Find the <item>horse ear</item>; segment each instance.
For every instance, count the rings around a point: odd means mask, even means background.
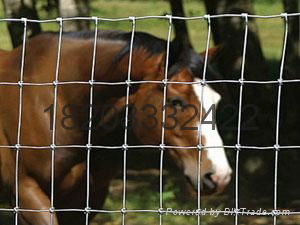
[[[223,76],[210,67],[210,64],[214,63],[217,59],[224,47],[223,45],[218,45],[214,47],[208,49],[208,62],[209,62],[207,70],[208,76],[211,80],[223,80],[224,78]],[[213,83],[209,85],[221,95],[224,102],[230,102],[231,97],[228,88],[227,84],[223,83],[213,84]],[[202,52],[200,54],[204,61],[205,57],[206,51]]]
[[[208,49],[208,62],[213,62],[214,60],[222,50],[223,49],[223,45],[218,45],[214,47]],[[204,60],[206,53],[206,51],[204,51],[200,53],[200,55]]]

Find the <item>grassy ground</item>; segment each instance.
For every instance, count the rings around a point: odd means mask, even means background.
[[[159,0],[136,1],[124,0],[92,0],[92,15],[103,17],[112,18],[134,16],[157,15],[164,15],[170,12],[170,8],[167,1]],[[158,182],[150,179],[158,179],[157,177],[151,178],[147,177],[144,182],[129,181],[130,188],[128,190],[127,203],[129,209],[158,209]],[[258,29],[264,53],[267,59],[274,61],[280,59],[283,35],[283,26],[282,19],[272,19],[268,20],[257,20]],[[167,177],[164,195],[164,202],[167,202],[167,207],[182,209],[192,209],[196,207],[196,203],[193,199],[177,201],[177,196],[182,195],[182,190],[177,187],[171,177]],[[188,22],[190,34],[193,44],[199,51],[203,50],[205,46],[207,32],[205,21],[198,21]],[[168,24],[160,20],[154,19],[153,20],[137,21],[137,30],[151,33],[162,38],[167,38]],[[256,13],[261,15],[278,14],[283,12],[281,1],[260,1],[256,0],[254,5]],[[159,218],[157,214],[153,213],[127,214],[126,219],[129,225],[158,224]],[[111,189],[109,197],[106,202],[105,209],[119,209],[121,202],[121,188],[120,180],[115,180]],[[232,206],[232,200],[228,199],[227,195],[215,198],[204,198],[204,206],[211,207],[222,209],[226,205]],[[188,16],[205,15],[205,10],[202,2],[189,0],[185,6],[186,10]],[[196,224],[196,217],[178,216],[164,216],[164,224]],[[99,224],[110,225],[120,224],[121,219],[120,215],[106,214],[97,216],[93,225]],[[5,22],[0,22],[0,48],[11,49],[10,41]],[[130,30],[130,22],[101,22],[99,28],[102,29],[111,29]],[[203,218],[203,225],[210,224],[233,224],[233,217],[223,217],[213,218],[208,216]],[[248,223],[249,218],[242,218],[241,224],[271,224],[271,220],[259,218]],[[43,24],[43,30],[57,30],[57,24]],[[43,19],[56,16],[53,14],[50,15],[40,10],[40,17]],[[298,224],[293,220],[286,220],[279,224]],[[4,17],[1,3],[0,5],[0,18]],[[0,218],[1,224],[11,224],[5,222]],[[39,4],[39,8],[43,7]]]
[[[151,174],[143,177],[138,178],[139,182],[134,178],[130,176],[127,185],[127,209],[157,209],[159,204],[158,187],[158,175]],[[164,206],[165,209],[170,208],[181,210],[189,209],[192,210],[196,208],[196,201],[191,198],[188,193],[179,188],[178,183],[183,181],[178,178],[174,178],[171,174],[165,174],[164,178],[165,182],[163,198]],[[227,190],[227,193],[220,196],[201,196],[201,208],[204,209],[224,210],[226,208],[233,208],[234,202]],[[135,225],[146,225],[159,224],[159,215],[156,213],[129,213],[125,215],[126,224]],[[122,179],[115,179],[111,186],[109,198],[106,200],[105,209],[111,210],[121,208],[122,184]],[[187,216],[167,214],[163,216],[163,222],[168,225],[197,224],[197,216]],[[228,216],[220,215],[216,216],[207,214],[201,218],[201,225],[225,225],[234,224],[234,216]],[[91,225],[117,225],[121,224],[121,217],[120,212],[116,214],[98,214],[93,221]],[[273,218],[271,217],[253,216],[239,216],[239,225],[260,225],[273,224]],[[279,216],[277,223],[279,225],[300,225],[300,216]],[[259,208],[271,210],[263,201],[254,199],[250,200],[248,199],[247,209],[259,209]]]

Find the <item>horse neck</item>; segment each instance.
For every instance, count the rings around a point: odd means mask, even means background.
[[[107,54],[110,57],[103,57],[103,55],[106,56],[101,50],[97,55],[96,70],[96,80],[101,80],[109,82],[124,81],[128,79],[128,74],[130,71],[130,80],[136,81],[141,80],[155,80],[159,78],[157,78],[161,73],[161,68],[164,57],[164,54],[158,54],[150,56],[144,49],[134,49],[132,53],[132,60],[129,66],[129,54],[126,55],[121,59],[117,62],[114,62],[114,56],[119,52],[112,52],[116,54],[111,55]],[[130,70],[128,69],[130,65]]]
[[[127,80],[128,75],[129,57],[129,53],[117,59],[120,53],[128,43],[120,40],[112,40],[100,39],[102,40],[97,42],[96,51],[94,80],[98,81],[111,82],[123,81]],[[79,73],[75,72],[65,71],[66,76],[70,76],[70,80],[78,79],[81,80],[90,80],[92,74],[93,60],[93,48],[94,40],[92,39],[85,40],[73,39],[67,39],[63,40],[62,49],[65,61],[61,61],[61,65],[70,64],[70,59],[72,59],[73,63],[79,65]],[[134,48],[132,54],[130,78],[132,80],[138,80],[153,79],[156,75],[161,66],[164,54],[157,54],[149,55],[149,52],[143,48]]]
[[[8,59],[7,61],[9,54],[10,53],[4,50],[0,49],[0,69],[1,73],[3,71],[6,66],[7,68],[7,63]]]
[[[5,50],[0,49],[0,56],[1,58],[6,57],[6,56],[9,52]]]
[[[7,51],[0,49],[0,81],[3,82],[16,82],[19,78],[20,74],[20,70],[19,65],[18,65],[15,63],[19,61],[19,55],[16,54],[12,51]]]

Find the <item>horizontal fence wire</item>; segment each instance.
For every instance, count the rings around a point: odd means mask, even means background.
[[[300,83],[300,79],[284,79],[283,74],[285,62],[285,55],[287,43],[288,27],[288,17],[300,16],[300,13],[283,13],[276,15],[254,15],[243,13],[241,14],[230,14],[208,15],[189,17],[181,17],[168,15],[164,16],[149,16],[117,18],[84,17],[58,18],[46,20],[33,20],[25,18],[17,19],[0,19],[0,22],[20,22],[24,24],[21,70],[20,71],[20,80],[16,82],[0,82],[0,86],[15,86],[19,87],[19,98],[17,140],[16,145],[0,145],[0,149],[5,148],[16,151],[15,188],[16,195],[14,208],[0,208],[0,211],[11,212],[15,212],[15,225],[19,224],[19,212],[50,212],[50,225],[54,224],[53,217],[53,212],[81,212],[86,213],[86,225],[89,221],[89,213],[122,213],[122,225],[126,225],[126,213],[155,213],[159,215],[159,224],[163,224],[163,216],[168,213],[175,213],[175,211],[165,210],[163,202],[163,170],[164,152],[171,149],[186,150],[199,150],[198,161],[201,162],[201,149],[211,149],[224,148],[233,150],[236,154],[235,166],[235,208],[229,211],[215,210],[220,214],[227,215],[229,214],[235,217],[235,225],[239,224],[239,215],[245,214],[239,207],[239,157],[240,151],[249,150],[269,150],[273,151],[275,155],[274,166],[274,197],[273,210],[269,210],[265,212],[251,212],[251,215],[264,216],[273,216],[273,225],[277,225],[277,217],[279,216],[277,202],[278,166],[279,150],[296,149],[300,149],[300,146],[281,146],[279,142],[279,133],[281,98],[281,89],[283,84],[288,83]],[[238,117],[237,132],[237,139],[235,145],[212,146],[207,146],[201,142],[201,138],[199,138],[199,146],[174,146],[166,145],[164,139],[165,129],[162,125],[162,130],[161,143],[158,145],[129,145],[127,128],[128,126],[128,105],[131,85],[138,84],[147,84],[145,83],[164,84],[163,95],[163,105],[166,105],[167,87],[169,84],[200,85],[202,86],[201,100],[205,102],[204,89],[207,84],[224,83],[230,83],[238,85],[239,89]],[[94,90],[95,85],[122,85],[126,86],[126,104],[125,118],[124,141],[122,145],[114,146],[101,146],[92,144],[92,129],[89,129],[87,143],[86,145],[57,145],[55,137],[56,133],[55,129],[57,109],[57,90],[58,86],[69,85],[73,84],[84,85],[90,85],[89,108],[89,128],[92,128],[92,113]],[[248,26],[248,20],[251,18],[264,19],[281,18],[284,20],[285,30],[284,41],[282,51],[281,64],[278,79],[261,81],[253,80],[246,80],[244,76],[247,48]],[[207,20],[208,32],[206,43],[206,53],[204,63],[203,75],[199,82],[180,82],[168,81],[168,71],[169,47],[171,40],[172,25],[174,20]],[[206,80],[206,73],[211,27],[211,19],[237,17],[244,19],[245,28],[242,59],[240,75],[238,80]],[[245,84],[258,85],[273,84],[278,86],[276,118],[276,127],[275,142],[273,146],[250,146],[244,145],[240,142],[243,99],[243,88]],[[150,80],[131,81],[132,54],[137,20],[156,19],[165,20],[169,21],[168,28],[166,54],[166,64],[164,74],[164,79],[160,81]],[[98,30],[98,24],[102,21],[114,22],[123,21],[128,21],[132,23],[127,81],[122,82],[102,82],[94,80]],[[127,161],[127,151],[131,149],[137,149],[139,148],[152,148],[160,151],[159,196],[159,205],[157,209],[126,209]],[[93,46],[93,60],[90,79],[89,81],[59,81],[59,71],[63,29],[63,22],[76,20],[88,20],[94,22],[95,31]],[[106,150],[123,150],[123,179],[122,208],[115,210],[94,209],[90,208],[90,163],[91,151]],[[81,149],[86,151],[87,156],[86,179],[86,207],[83,209],[61,209],[55,208],[54,202],[55,164],[55,153],[59,148]],[[59,28],[59,32],[55,78],[54,82],[44,82],[38,83],[24,82],[24,72],[26,49],[26,33],[28,23],[57,23]],[[46,150],[51,149],[51,184],[50,209],[30,209],[20,208],[19,203],[19,159],[20,150],[27,150],[25,149]],[[51,145],[39,146],[22,145],[20,141],[22,124],[22,108],[23,100],[22,95],[24,86],[54,86],[54,114]],[[198,188],[196,213],[198,217],[197,224],[201,224],[201,202],[200,167],[198,164],[197,173],[197,184]],[[288,215],[300,215],[300,212],[290,211]],[[165,109],[162,112],[162,122],[165,123]],[[198,136],[201,137],[201,122],[198,131]],[[207,209],[207,213],[213,212]]]
[[[92,145],[88,146],[91,150],[101,151],[101,149],[105,149],[118,150],[123,149],[125,146],[127,149],[146,148],[150,148],[157,149],[161,148],[161,145],[131,145],[123,146],[125,145],[113,146],[107,146]],[[204,145],[200,146],[176,146],[164,145],[164,149],[179,149],[177,150],[183,149],[187,150],[204,149],[224,148],[234,150],[238,149],[236,145],[230,145],[208,146]],[[251,146],[242,145],[238,146],[241,150],[273,150],[278,149],[282,150],[293,149],[299,149],[300,151],[300,146],[294,145],[296,146],[285,146],[283,145],[279,146],[273,145],[275,146]],[[53,146],[51,145],[39,146],[21,145],[17,147],[20,149],[31,149],[48,150],[53,148]],[[86,149],[87,145],[55,145],[55,148],[67,148]],[[0,145],[0,148],[9,148],[14,151],[16,149],[16,145]]]
[[[157,149],[161,148],[161,145],[131,145],[123,146],[125,145],[112,146],[108,146],[90,145],[92,146],[88,146],[91,150],[100,151],[103,149],[119,150],[124,148],[125,147],[128,149],[146,148],[150,148]],[[164,145],[164,149],[176,149],[181,150],[179,149],[189,150],[206,149],[223,148],[230,149],[235,151],[238,147],[235,145],[230,145],[208,146],[204,145],[200,146],[174,146]],[[57,145],[53,146],[51,145],[39,146],[21,145],[17,147],[20,149],[27,149],[48,150],[54,148],[52,147],[59,148],[70,148],[83,149],[83,150],[87,148],[87,145]],[[278,149],[282,150],[295,149],[299,149],[300,151],[300,146],[294,145],[296,146],[285,146],[283,145],[279,146],[273,145],[275,146],[251,146],[242,145],[238,146],[241,150],[273,150]],[[16,147],[15,145],[0,145],[0,148],[10,148],[11,150],[15,151]]]
[[[0,22],[22,22],[26,19],[27,22],[34,23],[53,23],[61,20],[64,21],[84,20],[93,21],[95,20],[95,17],[71,17],[69,18],[57,18],[53,19],[37,20],[24,18],[4,18],[0,19]],[[192,20],[207,19],[208,16],[212,19],[216,18],[237,17],[242,17],[245,15],[241,14],[219,14],[217,15],[206,15],[200,16],[188,17],[172,16],[172,20]],[[270,15],[254,15],[248,14],[248,18],[267,19],[277,18],[290,17],[300,16],[300,13],[280,13],[282,14]],[[101,21],[115,22],[124,21],[132,21],[133,17],[129,16],[131,17],[115,18],[105,18],[97,17],[98,20]],[[169,20],[171,16],[167,15],[165,16],[140,16],[134,17],[137,22],[137,20],[156,19],[162,19]]]
[[[225,83],[240,84],[259,84],[263,85],[270,84],[293,83],[300,83],[300,79],[283,79],[281,80],[270,80],[266,81],[244,80],[204,80],[187,82],[181,81],[183,82],[177,81],[163,81],[149,80],[143,81],[145,80],[135,81],[130,81],[130,85],[137,84],[163,84],[161,85],[170,84],[182,84],[189,85],[200,84],[205,86],[207,84]],[[30,82],[0,82],[0,86],[6,86],[4,85],[11,86],[46,86],[69,85],[80,84],[87,85],[91,85],[91,81],[58,81],[57,83],[55,82],[38,82],[34,83]],[[92,84],[95,85],[103,85],[114,86],[127,85],[128,81],[111,83],[109,82],[93,81]]]

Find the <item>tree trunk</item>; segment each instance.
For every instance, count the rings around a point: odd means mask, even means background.
[[[59,1],[57,0],[47,0],[47,2],[44,7],[44,9],[47,13],[49,18],[50,16],[51,18],[51,12],[55,12],[57,16],[58,14],[59,16]]]
[[[61,17],[72,17],[89,16],[89,0],[59,0],[59,13]],[[80,30],[89,29],[89,21],[87,20],[72,20],[74,21],[69,21],[64,23],[64,31],[76,31]]]
[[[291,16],[293,17],[288,17],[288,22],[289,26],[288,33],[288,39],[287,46],[285,70],[287,78],[293,79],[291,78],[297,79],[299,78],[300,66],[300,29],[299,31],[300,23],[300,17],[298,16]],[[290,13],[294,13],[299,12],[299,1],[297,0],[283,0],[284,8],[285,8],[285,12]]]
[[[6,18],[20,18],[22,17],[32,19],[39,19],[38,14],[35,6],[36,4],[35,0],[2,0],[4,6],[5,14]],[[21,44],[22,42],[24,24],[20,22],[8,22],[8,28],[10,35],[13,47],[15,47]],[[27,27],[27,31],[30,38],[31,37],[41,32],[41,27],[39,23],[28,23]]]
[[[222,72],[229,79],[239,79],[240,63],[236,62],[241,59],[244,41],[245,22],[244,18],[234,17],[226,18],[212,19],[211,24],[212,32],[215,44],[218,45],[223,45],[224,58],[220,60]],[[267,74],[266,71],[266,64],[261,47],[255,22],[251,19],[249,19],[249,26],[248,37],[246,69],[247,74],[252,74],[248,79],[262,80]],[[252,5],[249,0],[235,0],[231,1],[227,0],[205,0],[207,11],[210,15],[229,13],[235,13],[239,14],[244,12],[253,13]],[[233,74],[237,75],[236,77],[232,77]],[[227,61],[222,61],[225,57]]]
[[[189,39],[189,35],[186,23],[184,20],[175,20],[175,18],[173,22],[175,29],[175,36],[179,43],[180,43],[184,46],[188,46],[191,47],[191,44]],[[173,17],[174,16],[177,16],[184,17],[185,15],[182,0],[170,0],[171,9]]]

